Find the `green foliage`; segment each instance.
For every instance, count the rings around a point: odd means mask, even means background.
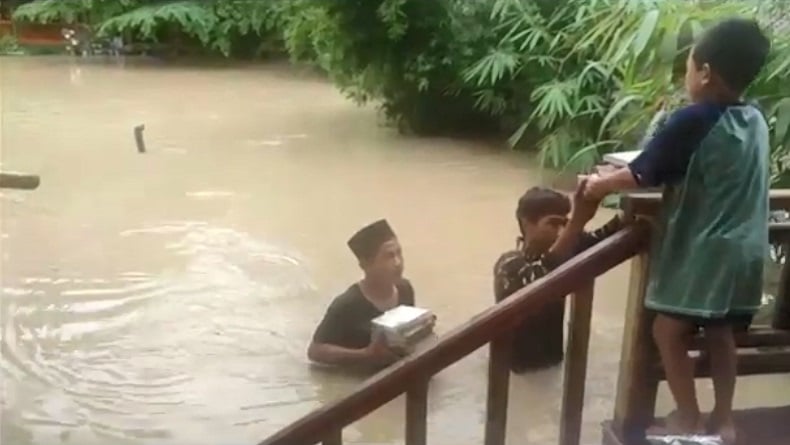
[[[80,24],[90,26],[101,22],[127,10],[141,2],[138,0],[36,0],[23,4],[14,10],[12,18],[17,21],[44,23]]]
[[[473,129],[495,123],[488,112],[475,108],[474,90],[465,85],[460,76],[464,66],[474,60],[476,47],[487,41],[485,21],[476,19],[486,2],[477,0],[472,1],[438,0],[351,0],[339,2],[319,2],[304,0],[298,3],[300,14],[285,25],[284,39],[289,52],[295,59],[313,62],[327,72],[333,81],[351,97],[361,102],[372,100],[380,102],[385,113],[403,128],[423,133],[433,133],[462,128]]]
[[[40,23],[74,23],[79,21],[88,13],[93,2],[86,0],[38,0],[19,6],[14,12],[12,18],[18,21],[24,21]]]
[[[773,172],[772,179],[777,187],[790,187],[790,84],[788,80],[790,76],[790,27],[775,27],[776,31],[773,40],[773,51],[767,67],[750,89],[749,95],[759,102],[768,120],[772,143],[772,162]],[[790,12],[790,5],[784,10]],[[784,17],[790,16],[786,11]]]
[[[162,35],[162,31],[175,30],[196,38],[205,44],[209,44],[209,35],[216,25],[217,18],[211,9],[211,5],[203,2],[187,1],[167,1],[150,3],[139,6],[102,22],[98,29],[100,35],[121,34],[132,31],[138,39],[156,41]]]
[[[725,0],[233,0],[35,0],[16,9],[14,19],[42,22],[83,23],[101,36],[122,35],[128,39],[169,44],[185,41],[225,56],[254,56],[266,50],[282,48],[296,61],[311,63],[325,71],[335,84],[349,96],[361,102],[374,101],[402,129],[424,134],[455,133],[466,130],[508,132],[513,148],[538,148],[542,162],[548,167],[578,170],[587,168],[609,150],[632,149],[640,139],[644,128],[661,104],[680,105],[686,49],[706,25],[727,16],[755,16],[772,21],[774,50],[768,67],[748,93],[765,110],[771,130],[775,183],[790,185],[790,117],[790,25],[777,26],[776,17],[790,17],[790,1],[777,0],[767,3]]]
[[[267,47],[260,42],[267,44],[277,39],[276,34],[280,11],[285,9],[287,1],[235,0],[213,0],[205,1],[184,0],[149,2],[103,22],[99,28],[99,35],[123,34],[131,32],[139,39],[150,41],[158,41],[172,36],[176,33],[195,39],[208,50],[218,52],[226,56],[240,52],[249,53],[250,45],[255,46],[254,52],[256,54]]]
[[[151,1],[135,0],[37,0],[18,7],[14,14],[14,20],[44,23],[79,23],[95,30],[98,38],[121,34],[137,41],[173,43],[184,38],[193,40],[210,52],[217,52],[225,56],[236,55],[256,55],[275,46],[279,39],[279,20],[285,19],[284,11],[290,11],[291,0],[156,0]]]
[[[24,54],[24,52],[18,44],[17,40],[14,36],[10,35],[4,35],[0,37],[0,56],[7,55],[17,55]]]
[[[553,167],[583,169],[599,159],[601,154],[611,150],[631,149],[660,105],[667,100],[677,102],[685,59],[685,50],[706,25],[720,18],[736,15],[753,17],[757,11],[753,4],[738,1],[684,2],[653,0],[566,0],[554,2],[552,8],[541,7],[540,2],[524,0],[493,0],[492,16],[500,42],[466,71],[466,80],[474,85],[498,88],[507,97],[509,91],[531,91],[529,99],[522,102],[519,112],[525,115],[524,124],[511,136],[512,145],[518,145],[527,130],[533,129],[543,136],[538,145],[544,164]],[[787,77],[790,60],[785,35],[774,35],[775,50],[771,65],[749,93],[768,109],[772,118],[787,108],[787,87],[780,79]],[[777,129],[786,123],[775,118]],[[774,146],[787,152],[785,143]],[[778,129],[776,135],[787,136]]]

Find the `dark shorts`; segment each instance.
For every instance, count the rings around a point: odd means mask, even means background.
[[[665,316],[671,318],[689,323],[696,330],[703,329],[706,327],[711,327],[732,326],[735,331],[747,331],[751,325],[754,317],[753,313],[729,313],[723,317],[717,318],[708,318],[661,311],[653,311],[657,314],[660,314]]]

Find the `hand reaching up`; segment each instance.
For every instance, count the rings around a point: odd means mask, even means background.
[[[578,185],[573,197],[573,207],[571,216],[571,220],[575,223],[583,225],[585,224],[594,217],[600,204],[601,199],[592,199],[588,197],[586,193],[589,186],[590,176],[580,176]]]
[[[583,178],[584,180],[583,192],[582,192],[585,198],[590,201],[599,202],[609,193],[603,180],[599,174],[592,174]]]

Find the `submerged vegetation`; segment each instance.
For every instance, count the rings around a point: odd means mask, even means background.
[[[507,136],[513,148],[537,148],[545,166],[578,170],[587,167],[607,151],[630,149],[661,104],[678,98],[687,47],[707,24],[732,15],[759,17],[773,40],[774,50],[770,64],[748,94],[760,103],[771,123],[775,180],[786,185],[790,142],[790,27],[774,20],[790,16],[789,1],[753,2],[738,0],[357,0],[334,1],[306,0],[189,0],[167,1],[117,0],[31,0],[15,9],[15,20],[81,24],[97,37],[123,36],[124,41],[184,46],[228,57],[254,57],[281,51],[296,60],[320,67],[342,91],[358,101],[375,101],[401,129],[422,134],[457,134],[462,131],[499,132]]]

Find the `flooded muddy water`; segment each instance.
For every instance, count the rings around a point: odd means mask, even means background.
[[[438,314],[440,334],[463,322],[492,303],[492,266],[499,253],[514,246],[516,198],[528,187],[541,181],[539,170],[523,156],[486,143],[407,137],[381,125],[376,110],[355,106],[322,79],[287,66],[223,67],[170,67],[148,62],[117,64],[54,58],[0,58],[2,168],[40,173],[43,185],[35,192],[2,191],[2,444],[252,444],[327,401],[350,392],[361,379],[310,367],[305,356],[307,341],[331,298],[359,277],[359,269],[344,243],[353,230],[379,217],[389,218],[404,246],[407,275],[416,287],[418,304]],[[585,441],[598,442],[600,421],[611,415],[623,320],[628,267],[622,265],[597,281],[585,414]],[[436,445],[480,444],[483,434],[487,348],[482,349],[434,378],[430,393],[429,443]],[[512,378],[509,444],[555,444],[561,389],[560,368]],[[344,431],[348,444],[391,444],[403,443],[403,401],[399,398]],[[787,402],[789,378],[742,379],[738,392],[739,406]],[[136,153],[133,127],[144,123],[148,153]],[[709,382],[700,382],[706,401],[710,400]]]

